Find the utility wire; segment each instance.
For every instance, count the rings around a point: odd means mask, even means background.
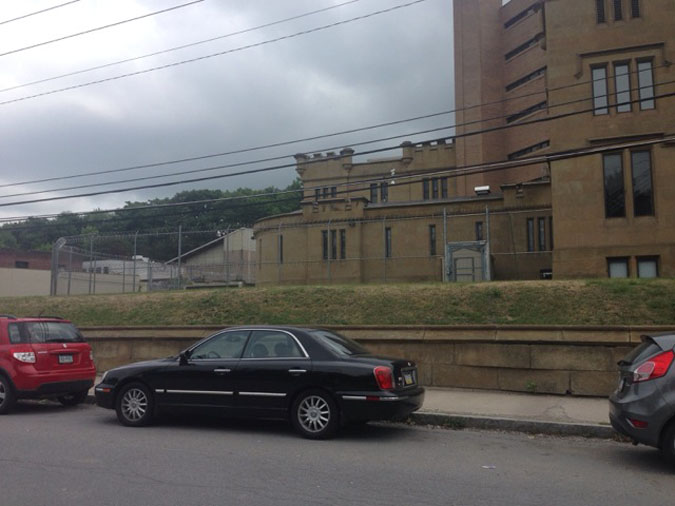
[[[414,0],[414,1],[341,21],[305,30],[288,35],[224,51],[180,61],[153,67],[133,72],[78,84],[44,92],[0,102],[0,106],[72,90],[77,89],[139,75],[175,67],[233,53],[303,36],[372,17],[391,12],[427,1],[428,0]]]
[[[25,83],[2,89],[0,89],[0,93],[44,83],[64,78],[82,74],[110,67],[172,52],[220,40],[274,26],[338,8],[361,1],[362,0],[349,0],[349,1],[290,17],[222,35],[154,52],[113,62],[79,70],[56,76],[41,79]]]
[[[193,0],[193,1],[172,7],[117,22],[61,37],[16,49],[5,52],[0,54],[1,57],[29,50],[76,37],[117,26],[171,11],[205,1],[203,0]]]
[[[471,174],[503,170],[518,166],[531,165],[616,151],[617,150],[648,146],[675,141],[675,136],[662,139],[639,141],[595,147],[576,149],[527,158],[516,161],[503,161],[486,164],[477,164],[448,169],[440,169],[433,172],[410,174],[398,176],[379,176],[358,181],[346,182],[337,185],[348,189],[337,191],[339,195],[351,195],[355,191],[351,187],[369,183],[373,181],[395,181],[398,186],[417,184],[421,175],[443,175],[450,178]],[[274,197],[274,200],[262,202],[241,202],[220,210],[229,211],[241,208],[297,200],[297,197],[275,198],[280,195],[285,195],[314,190],[319,186],[293,190],[286,190],[198,201],[169,203],[147,207],[125,208],[114,210],[100,210],[77,213],[70,215],[79,217],[88,215],[127,212],[171,208],[187,206],[205,206],[209,203],[240,200],[264,197]],[[87,220],[84,224],[89,225],[99,223],[108,224],[140,218],[152,219],[186,215],[194,212],[194,208],[184,209],[178,212],[168,213],[164,212],[160,215],[142,216],[115,217],[97,221]],[[57,226],[69,226],[70,224],[49,223],[51,224],[21,225],[6,224],[0,230],[15,231],[42,229]],[[64,216],[60,215],[45,215],[41,218]],[[426,201],[431,204],[438,204],[438,201]],[[324,220],[312,223],[324,223]]]
[[[0,25],[6,24],[44,13],[53,10],[75,3],[79,2],[81,0],[72,0],[67,2],[47,8],[37,11],[33,12],[8,20],[0,21]]]
[[[450,114],[505,102],[504,100],[494,102],[490,102],[449,110],[357,128],[315,136],[250,147],[224,152],[157,162],[120,168],[61,176],[9,183],[0,184],[0,188],[63,180],[138,170],[207,159],[251,152],[333,137],[391,126]],[[441,127],[438,131],[501,119],[508,118],[510,114],[494,117]],[[398,136],[351,144],[351,146],[358,146],[420,134],[431,133],[428,129],[424,131],[408,133]],[[586,101],[596,98],[600,98],[616,96],[619,92],[615,92],[548,106],[549,109]],[[547,93],[543,91],[506,99],[512,100]],[[318,152],[340,149],[341,145],[313,150]],[[579,82],[572,85],[550,88],[549,92],[560,90],[564,88],[578,86]],[[33,194],[45,192],[34,192],[23,194],[5,195],[4,197]],[[655,87],[675,83],[675,81],[654,84]],[[271,159],[264,159],[259,161],[268,161],[286,157],[279,157]],[[208,168],[202,170],[206,171],[215,169]],[[631,92],[640,88],[631,88]],[[581,84],[588,84],[593,82],[589,81]]]
[[[546,163],[633,148],[675,142],[675,136],[662,138],[612,144],[603,146],[579,148],[514,160],[505,160],[494,162],[468,165],[456,167],[419,171],[402,175],[381,175],[359,180],[341,183],[334,185],[348,189],[340,190],[337,194],[352,194],[365,188],[352,188],[373,182],[387,182],[391,184],[404,185],[420,183],[418,177],[425,176],[443,175],[452,178],[475,174],[498,171],[518,167]],[[279,190],[248,195],[241,195],[184,202],[175,202],[145,206],[121,208],[112,210],[100,210],[72,213],[73,215],[82,216],[97,214],[107,214],[153,210],[189,206],[199,206],[208,204],[274,196],[293,194],[301,192],[310,192],[322,187],[319,185],[290,190]],[[0,221],[17,221],[23,219],[28,220],[36,216],[2,218]],[[64,214],[40,215],[41,218],[58,217]],[[259,205],[266,202],[257,202],[253,205]],[[8,225],[7,230],[11,230],[13,225]],[[237,206],[233,206],[223,210],[229,210]],[[194,208],[186,211],[193,212]],[[276,200],[271,203],[280,201]]]
[[[284,164],[217,175],[186,179],[175,181],[143,185],[70,195],[64,195],[38,199],[0,203],[0,207],[44,202],[84,197],[88,197],[146,189],[174,186],[189,183],[199,182],[272,171],[288,168],[295,167],[295,163]],[[462,138],[514,128],[547,122],[592,112],[597,108],[592,108],[549,116],[528,121],[519,122],[487,128],[446,137],[442,140]],[[357,156],[384,152],[399,148],[401,146],[389,146],[383,148],[373,149],[354,154]],[[652,99],[667,98],[675,96],[675,92],[666,94],[656,95]],[[623,104],[643,102],[643,98],[630,101],[622,102]],[[229,166],[217,166],[208,169],[213,170],[224,168]],[[231,166],[244,165],[254,162],[242,162]],[[310,160],[306,163],[315,163],[323,161],[319,160]],[[141,179],[150,179],[163,176],[149,176]],[[189,172],[182,172],[175,175],[184,175]],[[454,127],[441,127],[441,129],[454,128]],[[113,182],[109,184],[121,184],[118,182]],[[95,186],[102,186],[105,184],[96,184]],[[201,172],[206,169],[196,169]],[[483,122],[488,120],[480,120]]]

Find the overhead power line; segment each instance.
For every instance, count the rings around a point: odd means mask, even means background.
[[[345,2],[286,18],[222,35],[150,53],[88,68],[12,86],[4,89],[0,89],[0,93],[18,89],[77,75],[78,75],[148,58],[220,40],[270,27],[311,16],[361,1],[362,0],[350,0]]]
[[[0,203],[0,207],[38,203],[76,198],[97,196],[115,193],[121,193],[145,189],[151,189],[226,178],[279,170],[294,167],[294,163],[266,167],[210,176],[205,176],[174,181],[150,184],[70,195],[64,195],[38,199]],[[543,123],[566,118],[595,111],[594,107],[560,114],[552,116],[481,129],[445,137],[444,140],[449,140],[467,137],[535,124]],[[208,170],[212,170],[263,162],[261,160],[254,162],[241,162],[236,164],[224,165],[173,174],[173,176],[183,176],[191,172],[196,172]],[[374,149],[355,154],[355,156],[385,152],[400,148],[400,146],[388,146],[383,148]],[[675,92],[665,94],[655,95],[654,99],[675,97]],[[145,178],[138,178],[135,180],[145,180],[163,176],[149,176]],[[626,103],[639,103],[643,99],[636,99]],[[275,157],[267,161],[269,161],[287,157]],[[121,184],[121,182],[113,182],[109,184]],[[455,128],[451,127],[441,127],[440,129]],[[103,186],[106,184],[97,184],[93,186]],[[313,163],[312,159],[307,163]],[[392,139],[381,139],[381,141]],[[489,120],[480,120],[484,122]]]
[[[199,3],[205,0],[192,0],[190,2],[164,9],[128,19],[76,33],[50,40],[27,46],[8,51],[0,54],[1,57],[29,50],[69,39],[125,24],[131,22],[168,12]]]
[[[351,194],[355,191],[353,187],[375,182],[394,182],[399,186],[419,183],[420,176],[445,176],[451,178],[474,174],[498,171],[523,166],[533,165],[612,152],[619,150],[656,145],[675,141],[675,136],[663,138],[619,143],[603,146],[579,148],[514,160],[505,160],[489,163],[475,164],[456,167],[422,171],[401,175],[382,175],[369,178],[335,184],[334,186],[347,188],[336,192],[341,195]],[[192,206],[193,208],[177,215],[191,213],[196,206],[266,197],[274,197],[302,192],[310,192],[322,186],[311,186],[299,189],[264,192],[248,195],[242,195],[185,202],[175,202],[145,206],[131,207],[108,210],[98,210],[82,212],[71,214],[77,216],[86,216],[98,214],[106,214],[129,213]],[[42,218],[57,218],[63,214],[16,217],[0,219],[5,222]],[[268,203],[282,202],[287,199],[276,199],[270,202],[259,202],[243,203],[222,210],[229,210]],[[20,226],[9,225],[5,230],[18,230]],[[122,220],[126,218],[116,216],[105,221]],[[39,224],[34,228],[42,228],[56,224],[45,225]],[[161,216],[175,216],[163,212]],[[437,200],[429,203],[438,204]],[[155,215],[147,218],[156,218]]]
[[[0,102],[0,106],[19,102],[63,92],[122,79],[143,74],[175,67],[182,65],[242,51],[275,43],[322,31],[358,21],[391,12],[425,2],[426,0],[415,0],[408,3],[377,11],[345,20],[305,30],[291,34],[228,50],[180,61],[157,66],[137,71],[74,85]]]
[[[0,25],[6,24],[44,13],[50,11],[63,7],[67,6],[71,4],[79,2],[81,0],[73,0],[57,5],[40,10],[26,14],[20,16],[9,20],[0,21]]]
[[[502,103],[508,100],[515,100],[541,94],[547,91],[512,97],[505,100],[476,104],[462,108],[457,108],[449,110],[356,128],[325,134],[228,151],[178,159],[168,160],[119,168],[31,180],[0,184],[0,188],[29,185],[33,184],[93,176],[124,172],[197,161],[213,158],[246,153],[317,140],[407,123],[487,106]],[[510,114],[446,126],[435,129],[439,131],[507,118]],[[351,144],[352,147],[359,146],[420,134],[431,133],[429,130],[425,130],[387,138]],[[549,104],[548,109],[574,104],[591,100],[594,97],[590,97],[558,104]],[[0,198],[43,193],[60,190],[43,191],[1,196]],[[572,85],[550,88],[548,92],[558,91],[564,88],[578,86],[579,82]],[[314,151],[329,151],[343,147],[334,146],[318,149]],[[661,83],[657,83],[653,86],[658,87],[675,83],[674,80]],[[617,92],[599,95],[594,98],[617,96]],[[264,162],[284,158],[286,156],[258,160]],[[215,169],[207,168],[191,172],[209,171]],[[593,81],[588,81],[581,84],[589,84]],[[228,166],[220,166],[216,168],[225,168]],[[632,91],[639,88],[631,88]],[[91,187],[92,185],[79,187]]]

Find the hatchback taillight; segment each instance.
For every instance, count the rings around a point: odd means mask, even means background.
[[[391,368],[383,366],[379,366],[374,368],[374,375],[378,385],[380,389],[385,390],[389,390],[393,389],[393,373]]]
[[[675,355],[671,349],[669,351],[661,353],[651,358],[640,365],[633,371],[633,382],[635,383],[650,380],[664,376],[668,370],[675,357]]]
[[[20,362],[25,363],[35,363],[36,361],[36,357],[34,352],[14,352],[13,357]]]

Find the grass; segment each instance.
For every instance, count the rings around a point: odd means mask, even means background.
[[[408,324],[451,325],[464,324],[657,325],[675,325],[675,279],[651,280],[607,280],[498,282],[471,284],[421,284],[322,286],[301,286],[207,290],[65,297],[29,297],[0,299],[0,312],[20,315],[57,314],[72,320],[81,326],[105,325],[208,325],[243,324],[385,325]]]

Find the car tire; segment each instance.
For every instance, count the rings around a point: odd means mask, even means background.
[[[88,395],[88,391],[83,391],[77,392],[72,393],[62,396],[58,397],[58,401],[64,406],[74,406],[83,403],[86,399]]]
[[[0,374],[0,415],[9,413],[13,408],[16,400],[14,390],[12,385],[10,381],[4,376]]]
[[[130,426],[143,426],[147,425],[152,421],[154,405],[154,401],[149,389],[143,383],[131,383],[122,388],[116,400],[116,411],[118,419],[123,425]]]
[[[661,454],[666,461],[671,465],[675,465],[675,421],[672,421],[669,425],[664,432],[661,440],[661,444],[659,449]]]
[[[327,439],[333,436],[336,432],[339,425],[339,415],[336,403],[330,395],[324,391],[315,389],[302,392],[293,403],[291,411],[291,422],[296,431],[302,436],[309,439]]]

